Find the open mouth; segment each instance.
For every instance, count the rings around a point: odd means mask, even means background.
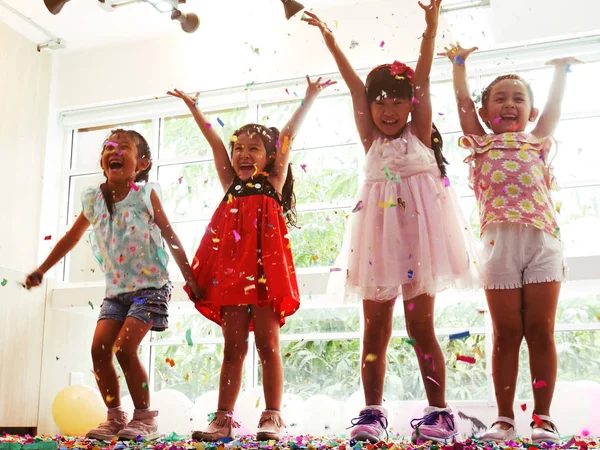
[[[392,126],[397,124],[398,122],[398,120],[382,119],[382,123],[386,126]]]
[[[254,172],[255,170],[255,165],[251,163],[243,163],[239,165],[241,171],[250,171]]]
[[[117,171],[122,169],[124,165],[122,161],[114,159],[115,160],[109,160],[108,165],[110,171]]]

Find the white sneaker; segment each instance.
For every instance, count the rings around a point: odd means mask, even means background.
[[[551,417],[544,415],[537,415],[543,422],[539,427],[535,422],[531,422],[532,431],[531,438],[534,443],[548,442],[556,444],[560,444],[562,441],[559,433]]]
[[[513,440],[517,437],[516,428],[516,424],[514,420],[508,417],[503,416],[499,416],[489,429],[478,438],[483,441],[502,443],[506,441]],[[507,429],[502,428],[500,424],[506,424],[511,426]]]

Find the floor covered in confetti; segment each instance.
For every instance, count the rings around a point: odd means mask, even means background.
[[[93,450],[108,449],[112,450],[139,449],[177,450],[182,449],[209,450],[242,450],[246,449],[267,450],[287,449],[296,450],[404,450],[420,449],[436,450],[517,449],[526,449],[530,450],[551,448],[556,449],[571,449],[586,450],[600,447],[600,440],[589,437],[564,437],[564,444],[559,446],[547,444],[534,444],[527,440],[509,441],[503,444],[490,444],[470,439],[450,445],[436,445],[429,442],[416,445],[410,443],[410,439],[402,436],[390,436],[389,441],[376,444],[351,441],[347,439],[327,437],[297,436],[287,436],[279,442],[271,441],[260,442],[247,438],[211,443],[199,442],[192,440],[187,436],[179,436],[173,433],[155,440],[147,442],[125,441],[119,441],[115,440],[111,442],[64,436],[25,436],[5,435],[0,438],[0,450],[61,450],[80,449]]]

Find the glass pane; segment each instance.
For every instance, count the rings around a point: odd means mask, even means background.
[[[209,162],[181,165],[160,166],[158,170],[158,180],[162,189],[163,202],[167,215],[171,221],[185,220],[210,219],[216,208],[225,195],[217,175],[214,163]]]
[[[211,149],[191,115],[174,117],[165,118],[163,127],[160,154],[161,159],[189,156],[208,158],[213,158]],[[256,122],[256,113],[247,108],[236,109],[214,112],[205,114],[211,125],[219,134],[227,146],[229,146],[230,138],[235,130],[248,123]]]
[[[102,174],[93,174],[95,175],[76,176],[70,177],[69,196],[69,209],[68,224],[72,224],[76,218],[82,211],[82,205],[81,201],[83,192],[88,188],[97,187],[106,180]]]
[[[592,118],[568,120],[560,122],[555,135],[558,145],[558,150],[555,158],[553,162],[554,172],[559,184],[575,184],[597,180],[600,181],[600,173],[597,168],[600,167],[600,152],[597,151],[597,145],[593,139],[589,139],[589,130],[600,129],[600,117],[590,117]]]
[[[556,323],[561,325],[572,324],[597,324],[600,319],[600,294],[591,292],[587,294],[576,292],[570,293],[569,288],[574,284],[568,283],[563,286],[557,311]]]
[[[302,308],[286,320],[286,324],[281,330],[281,334],[318,333],[341,332],[357,332],[360,328],[360,322],[358,304],[355,306],[351,306],[331,308]]]
[[[189,263],[192,264],[194,257],[209,221],[198,222],[194,221],[195,222],[174,223],[173,227],[182,244],[188,258]],[[183,281],[183,277],[173,257],[170,257],[168,268],[171,281]]]
[[[300,229],[291,229],[292,251],[296,268],[332,266],[339,253],[343,240],[350,211],[340,209],[315,212],[298,213],[298,225]]]
[[[208,320],[193,309],[191,313],[178,313],[170,314],[169,321],[169,328],[162,332],[153,332],[152,340],[159,343],[166,340],[177,340],[182,344],[187,345],[186,335],[187,330],[191,330],[191,334],[192,342],[196,342],[202,339],[217,339],[220,341],[222,338],[221,328],[213,322]]]
[[[181,392],[193,401],[202,394],[219,388],[219,378],[223,352],[223,344],[210,344],[206,345],[194,345],[152,346],[152,352],[154,363],[154,392],[166,389],[171,389]],[[167,362],[167,358],[175,364]]]
[[[433,116],[433,122],[441,133],[450,133],[460,131],[460,126],[454,92],[451,81],[431,83],[431,97]],[[444,136],[444,153],[447,153],[445,142],[446,136]],[[470,79],[470,86],[474,86],[474,81]]]
[[[364,156],[363,152],[359,152],[357,147],[344,147],[338,148],[317,149],[293,152],[292,160],[295,181],[294,188],[296,196],[297,205],[308,203],[321,203],[336,204],[340,202],[352,202],[358,190],[358,176],[360,163]]]
[[[560,212],[557,216],[566,256],[588,256],[600,254],[600,239],[598,239],[598,231],[600,227],[600,185],[591,187],[585,187],[564,189],[552,194],[557,208]]]
[[[354,119],[351,99],[349,95],[328,97],[317,99],[314,103],[293,144],[294,149],[310,148],[353,143],[358,143],[359,140]],[[300,101],[268,105],[261,105],[259,112],[260,123],[267,124],[282,129],[295,111],[300,105]],[[303,96],[304,92],[298,94]]]
[[[284,392],[299,395],[305,399],[316,394],[322,394],[327,395],[337,400],[344,400],[360,388],[360,349],[359,340],[300,340],[302,341],[281,342],[280,347],[283,359],[284,381]],[[259,364],[259,384],[262,384],[262,368]]]
[[[450,341],[448,337],[438,338],[446,359],[446,369],[447,397],[449,401],[464,400],[482,400],[486,398],[487,386],[486,362],[484,357],[485,351],[485,337],[481,335],[471,335],[470,338]],[[389,401],[400,400],[422,400],[426,398],[417,360],[414,349],[406,339],[392,338],[387,353],[387,359],[388,367],[384,390],[385,399]],[[475,365],[455,359],[457,354],[463,356],[470,356],[476,359]]]
[[[108,126],[82,129],[77,130],[74,149],[72,157],[72,169],[83,172],[97,171],[100,170],[100,155],[102,151],[102,146],[112,130],[119,128],[136,130],[151,144],[152,142],[152,121],[148,120],[147,121],[117,125],[117,124]],[[150,149],[156,151],[157,149]]]
[[[69,269],[65,280],[74,283],[82,282],[103,281],[104,277],[103,271],[93,255],[89,239],[89,234],[92,230],[88,230],[68,255],[69,261]]]

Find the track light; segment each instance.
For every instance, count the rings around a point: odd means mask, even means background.
[[[44,0],[44,2],[48,10],[54,15],[58,14],[62,9],[65,4],[71,0]]]
[[[288,20],[292,17],[297,13],[304,9],[304,6],[300,3],[294,0],[281,0],[283,4],[286,18]]]

